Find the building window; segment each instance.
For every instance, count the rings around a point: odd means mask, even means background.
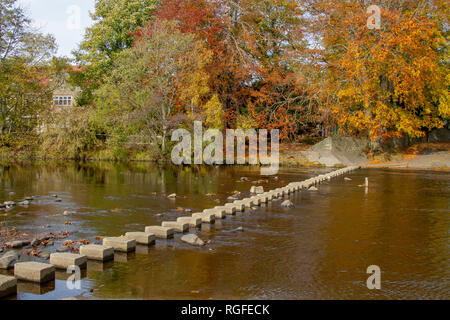
[[[53,104],[56,106],[71,106],[72,104],[72,96],[54,96],[54,99]]]

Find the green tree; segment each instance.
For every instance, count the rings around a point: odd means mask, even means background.
[[[102,82],[103,76],[108,73],[112,66],[117,55],[124,50],[131,47],[134,38],[133,33],[147,22],[150,18],[150,14],[155,8],[157,0],[97,0],[95,6],[95,12],[91,15],[94,22],[93,26],[87,29],[85,35],[84,40],[81,44],[79,50],[74,53],[79,64],[86,66],[83,71],[72,78],[72,83],[83,88],[83,94],[78,104],[88,104],[93,99],[92,92],[99,87]]]
[[[62,60],[50,60],[56,49],[54,38],[50,35],[44,35],[33,30],[31,26],[31,20],[26,17],[22,9],[18,7],[15,0],[0,0],[0,132],[3,144],[8,144],[11,135],[30,132],[36,127],[38,112],[51,102],[51,88],[57,83],[50,83],[48,80],[53,72],[61,69],[64,64]]]
[[[99,116],[107,122],[107,127],[111,128],[110,135],[121,139],[125,136],[142,135],[144,140],[161,146],[162,151],[166,152],[166,140],[174,123],[172,117],[177,98],[180,94],[180,88],[196,71],[205,50],[202,44],[191,34],[183,34],[176,27],[175,23],[162,20],[151,23],[140,31],[140,36],[133,47],[122,52],[115,61],[111,73],[106,77],[105,82],[96,92],[96,105],[99,110]]]

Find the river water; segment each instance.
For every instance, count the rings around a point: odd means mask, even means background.
[[[318,191],[306,191],[290,196],[295,208],[283,209],[278,201],[256,210],[222,220],[194,231],[203,239],[211,241],[200,249],[180,242],[178,234],[173,240],[158,240],[154,247],[141,247],[133,254],[116,254],[114,262],[104,264],[89,262],[87,269],[82,272],[81,289],[67,289],[67,273],[58,271],[55,281],[42,286],[20,282],[16,299],[58,299],[76,296],[105,299],[444,299],[450,298],[450,253],[449,248],[450,208],[450,173],[441,171],[414,171],[383,169],[362,169],[347,175],[352,181],[340,177],[321,185]],[[96,236],[118,236],[128,231],[142,231],[146,225],[153,225],[185,215],[177,211],[178,207],[189,208],[196,212],[224,203],[234,190],[241,191],[241,198],[247,195],[254,182],[263,179],[258,168],[244,167],[229,167],[163,168],[143,163],[133,164],[89,163],[85,164],[25,163],[18,165],[4,164],[0,165],[0,201],[18,200],[28,196],[38,196],[29,207],[17,207],[6,213],[0,213],[2,221],[28,235],[65,230],[72,232],[68,240],[88,239],[93,242]],[[276,176],[257,183],[268,190],[327,172],[332,169],[308,169],[284,168]],[[381,290],[369,290],[366,285],[367,267],[375,264],[381,268]],[[63,240],[59,240],[45,250],[53,253]],[[66,210],[76,210],[76,215],[68,217],[60,215]],[[359,187],[369,177],[369,190]],[[166,198],[171,192],[179,195],[174,201]],[[63,201],[55,203],[54,193]],[[240,178],[245,176],[250,179],[241,183]],[[245,231],[232,231],[242,226]]]

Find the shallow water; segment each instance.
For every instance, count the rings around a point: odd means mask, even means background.
[[[43,286],[19,282],[17,299],[57,299],[75,296],[105,299],[368,299],[448,299],[450,290],[449,213],[450,176],[449,172],[373,169],[356,171],[348,175],[352,180],[346,182],[342,176],[321,185],[318,192],[306,191],[290,196],[296,207],[284,210],[278,201],[258,210],[231,217],[195,231],[202,239],[212,241],[203,248],[195,248],[181,242],[178,237],[168,241],[158,240],[153,248],[139,247],[136,253],[128,255],[116,254],[114,262],[104,264],[91,262],[82,274],[81,289],[69,290],[66,286],[67,273],[57,272],[56,281]],[[224,203],[234,190],[243,191],[241,198],[247,195],[253,181],[263,179],[258,168],[238,167],[159,168],[149,164],[124,165],[107,163],[72,164],[32,163],[0,166],[0,201],[19,200],[26,196],[40,196],[27,208],[18,206],[0,218],[23,233],[36,234],[46,231],[71,231],[69,238],[94,240],[95,236],[117,236],[129,231],[142,231],[146,225],[153,225],[184,215],[176,211],[177,207],[191,208],[195,212],[218,205],[216,199]],[[267,190],[324,173],[331,169],[282,169],[276,179],[259,183]],[[366,268],[377,264],[381,269],[382,290],[368,290]],[[367,193],[360,186],[368,176],[370,187]],[[66,210],[76,210],[77,214],[70,217],[60,216]],[[53,253],[61,244],[61,240],[46,249]],[[166,199],[171,192],[180,196],[174,200]],[[57,194],[62,201],[57,203],[51,194]],[[249,177],[249,182],[239,182],[242,176]],[[245,232],[232,232],[241,225]],[[206,197],[210,192],[217,196]],[[74,224],[65,225],[68,220]]]

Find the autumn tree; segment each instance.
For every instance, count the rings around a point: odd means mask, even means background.
[[[186,89],[195,87],[195,82],[190,81],[192,77],[202,65],[204,60],[209,56],[202,43],[196,40],[194,35],[180,32],[177,28],[175,23],[157,19],[138,31],[136,41],[132,47],[121,52],[113,64],[110,74],[106,77],[105,82],[96,92],[96,105],[111,130],[109,134],[113,136],[120,134],[125,137],[138,134],[142,135],[145,141],[160,145],[163,152],[166,152],[166,141],[170,132],[174,125],[173,116],[178,98],[187,101],[199,99],[199,91]],[[184,86],[190,82],[192,87]]]
[[[286,137],[296,127],[291,114],[301,103],[303,92],[298,84],[298,79],[292,67],[292,63],[303,49],[304,44],[301,32],[301,11],[296,1],[261,0],[257,1],[223,1],[163,0],[155,13],[156,17],[177,21],[180,31],[197,34],[198,39],[203,40],[214,54],[208,70],[210,91],[217,95],[224,109],[224,122],[227,127],[235,127],[245,122],[247,126],[252,122],[254,127],[266,127],[282,129],[282,137]]]
[[[321,46],[320,58],[317,62],[318,70],[323,70],[323,81],[319,80],[314,85],[320,85],[321,100],[324,111],[331,111],[331,115],[340,128],[342,132],[368,135],[373,140],[382,140],[388,137],[406,135],[413,137],[423,137],[429,129],[443,126],[443,120],[450,116],[449,101],[448,55],[445,59],[448,43],[444,34],[445,26],[439,8],[444,9],[442,1],[384,1],[380,3],[381,20],[380,28],[369,29],[367,22],[372,13],[367,13],[368,4],[357,1],[317,0],[310,1],[311,25],[317,27],[310,29],[317,35]]]

